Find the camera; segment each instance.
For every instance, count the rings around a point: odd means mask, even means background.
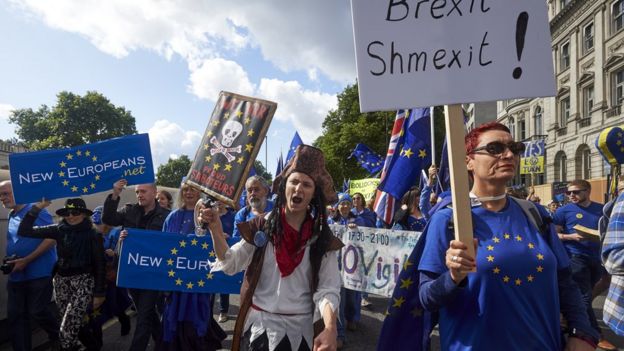
[[[15,265],[15,263],[9,263],[7,262],[11,261],[21,258],[15,254],[13,255],[4,257],[0,266],[0,271],[1,271],[6,275],[10,274],[12,271]]]

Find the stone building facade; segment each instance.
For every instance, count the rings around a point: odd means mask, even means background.
[[[517,140],[531,140],[544,139],[546,144],[545,173],[534,178],[535,184],[540,184],[571,180],[575,178],[592,179],[604,177],[610,172],[595,145],[596,137],[604,128],[624,124],[622,105],[624,98],[624,0],[547,0],[552,40],[552,56],[554,65],[557,93],[556,97],[529,99],[514,99],[497,102],[497,120],[509,126]],[[527,177],[517,176],[517,184],[531,184]]]

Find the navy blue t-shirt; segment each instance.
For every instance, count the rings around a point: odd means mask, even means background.
[[[603,205],[592,201],[588,207],[584,207],[574,203],[570,203],[558,209],[555,213],[553,220],[555,224],[563,227],[563,233],[570,234],[577,232],[573,227],[578,224],[591,229],[598,229],[598,221],[602,215],[602,209]],[[563,243],[569,254],[574,254],[587,256],[596,261],[600,261],[600,245],[598,241],[594,241],[586,240],[580,241],[564,240]]]
[[[468,275],[466,287],[460,289],[452,301],[440,309],[440,328],[441,350],[561,350],[557,270],[568,266],[569,262],[564,249],[554,232],[550,233],[552,246],[548,244],[545,237],[531,224],[520,206],[508,199],[506,206],[500,212],[492,212],[480,206],[471,208],[474,225],[474,237],[478,239],[476,263],[477,271]],[[438,211],[432,217],[428,228],[424,253],[419,265],[420,271],[442,274],[448,271],[445,262],[445,254],[454,235],[446,228],[453,212],[447,208]]]

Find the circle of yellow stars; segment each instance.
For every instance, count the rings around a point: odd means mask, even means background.
[[[488,251],[488,256],[486,258],[488,262],[496,262],[496,257],[493,255],[495,248],[498,244],[511,243],[526,245],[532,253],[531,255],[536,259],[536,264],[535,271],[525,276],[512,277],[502,271],[500,267],[496,266],[492,269],[492,274],[501,279],[503,283],[512,285],[513,286],[521,286],[526,283],[529,284],[535,281],[536,278],[544,271],[544,267],[542,265],[542,261],[544,261],[544,256],[542,252],[537,251],[535,244],[532,242],[525,242],[524,238],[520,235],[512,235],[508,233],[504,233],[501,237],[497,236],[493,238],[493,245],[491,244],[486,246],[486,250]]]
[[[58,164],[59,168],[57,175],[62,179],[61,183],[63,187],[69,187],[72,193],[85,194],[96,192],[96,184],[101,178],[99,174],[94,175],[90,183],[84,179],[86,177],[80,177],[79,182],[83,184],[82,189],[75,183],[72,184],[68,178],[68,166],[75,158],[76,160],[83,158],[94,163],[98,161],[98,157],[89,150],[77,150],[74,152],[68,152]]]
[[[190,279],[186,281],[177,276],[177,270],[175,270],[175,259],[181,251],[188,247],[201,247],[201,250],[209,250],[211,246],[205,241],[201,240],[201,241],[196,238],[186,238],[179,241],[178,245],[169,250],[171,256],[166,260],[166,264],[169,268],[167,275],[176,286],[184,286],[188,290],[192,290],[196,287],[199,288],[204,287],[208,280],[212,280],[214,276],[213,274],[209,272],[202,276],[197,280]],[[210,250],[209,254],[210,259],[216,257],[214,250]]]
[[[399,277],[398,285],[399,283],[399,293],[392,297],[391,304],[387,311],[386,309],[385,315],[387,316],[391,315],[392,310],[404,308],[403,304],[404,305],[407,301],[405,297],[409,294],[409,289],[414,288],[414,282],[411,277],[413,275],[407,270],[414,270],[418,268],[411,262],[408,257],[404,262],[402,268],[406,273],[407,278],[405,279]],[[409,312],[411,316],[415,318],[421,316],[423,312],[421,308],[417,307],[410,307],[411,309]],[[404,292],[407,294],[405,296],[399,295]]]
[[[243,146],[244,148],[242,155],[231,162],[227,162],[223,164],[217,163],[213,163],[213,169],[217,171],[221,169],[225,172],[231,172],[235,164],[242,165],[246,158],[250,157],[254,147],[254,143],[248,143]],[[211,147],[210,141],[211,137],[215,135],[216,130],[222,121],[217,118],[209,122],[209,129],[206,133],[203,146],[203,150],[209,150]],[[242,118],[244,113],[240,110],[236,110],[234,113],[239,122],[244,125],[244,128],[248,128],[246,134],[248,137],[252,137],[257,133],[251,125],[252,118],[248,116]],[[207,153],[204,157],[204,162],[209,163],[213,161],[213,156]],[[223,114],[222,120],[228,120],[230,117],[230,111]]]

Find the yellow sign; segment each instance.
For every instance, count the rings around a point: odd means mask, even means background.
[[[360,193],[363,195],[367,202],[374,197],[378,186],[381,179],[373,178],[366,178],[368,179],[355,180],[351,180],[350,183],[349,194],[352,195],[356,193]]]
[[[520,174],[543,173],[544,173],[544,156],[529,156],[531,157],[521,158],[520,165]]]
[[[524,142],[525,146],[525,152],[521,155],[520,164],[520,174],[544,173],[544,161],[545,149],[544,140],[538,140],[534,141]]]

